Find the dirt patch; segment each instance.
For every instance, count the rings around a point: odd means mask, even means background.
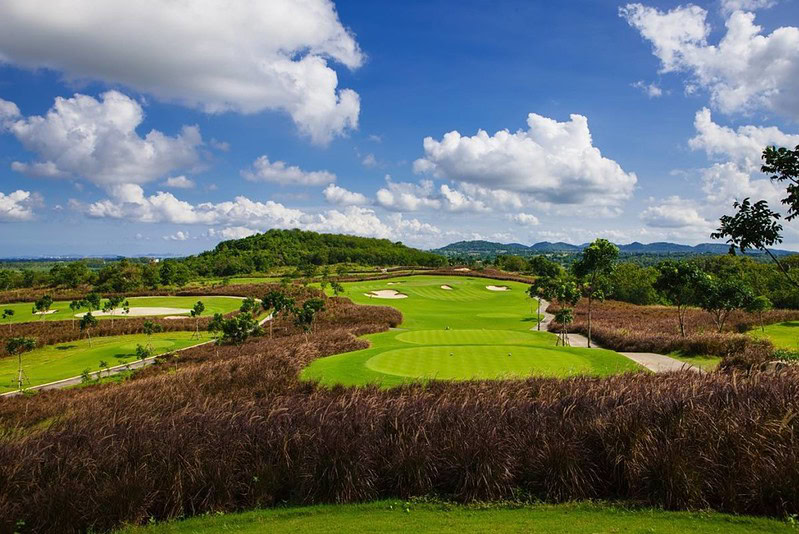
[[[395,290],[376,290],[363,294],[366,296],[371,298],[388,299],[403,299],[408,297],[407,295],[400,293]]]

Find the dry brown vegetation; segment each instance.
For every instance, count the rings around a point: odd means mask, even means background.
[[[741,333],[759,326],[757,317],[741,311],[732,312],[723,333],[718,333],[711,315],[703,310],[694,308],[687,310],[685,319],[686,337],[680,335],[676,308],[664,306],[642,306],[616,301],[594,302],[592,317],[592,336],[599,345],[616,351],[668,353],[674,351],[682,351],[686,354],[714,355],[723,357],[722,368],[746,368],[768,361],[774,350],[773,344],[765,340],[757,340]],[[582,299],[575,309],[575,321],[569,327],[569,331],[587,335],[587,302]],[[773,310],[762,314],[766,324],[799,319],[799,310]],[[554,331],[561,327],[553,322],[549,328]],[[558,307],[553,305],[547,311],[554,312]]]
[[[799,417],[799,373],[767,374],[630,374],[607,378],[533,379],[524,381],[436,382],[384,390],[377,388],[324,388],[298,380],[298,371],[315,358],[365,347],[367,343],[352,334],[381,331],[398,324],[402,317],[393,308],[357,306],[343,298],[329,299],[309,343],[285,319],[278,322],[274,339],[258,338],[240,348],[203,346],[147,369],[125,383],[0,400],[0,531],[10,531],[20,519],[26,532],[74,532],[88,529],[109,530],[119,524],[286,503],[344,502],[435,494],[459,500],[529,498],[555,502],[574,499],[625,499],[671,509],[708,508],[738,513],[778,515],[799,513]]]

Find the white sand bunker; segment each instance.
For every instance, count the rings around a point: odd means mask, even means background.
[[[458,268],[454,269],[454,271],[463,272],[468,272],[471,270],[468,268],[463,267],[465,268]]]
[[[440,288],[444,290],[453,290],[453,288],[451,286],[447,285],[441,285]]]
[[[498,286],[490,285],[485,288],[491,291],[507,291],[510,289],[506,286]]]
[[[400,293],[395,290],[376,290],[363,294],[366,296],[371,298],[390,299],[403,299],[408,297],[407,295]]]
[[[59,310],[50,310],[46,311],[34,312],[34,315],[46,315],[55,313]]]
[[[163,307],[131,307],[128,314],[123,313],[123,309],[118,309],[112,312],[96,311],[91,314],[95,316],[108,316],[123,317],[144,316],[165,315],[190,314],[190,309]],[[77,317],[83,317],[86,313],[81,313],[74,315]]]
[[[390,286],[392,285],[396,285],[400,283],[401,282],[389,282],[386,284]]]

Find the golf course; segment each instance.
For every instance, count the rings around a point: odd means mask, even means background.
[[[80,375],[86,369],[97,371],[101,369],[100,362],[105,362],[110,367],[133,362],[137,359],[136,351],[137,345],[150,346],[152,355],[157,355],[195,345],[209,340],[208,333],[200,332],[199,340],[193,332],[168,332],[154,334],[149,338],[143,334],[103,337],[92,339],[91,344],[85,339],[41,347],[22,355],[23,368],[27,379],[25,387],[34,386]],[[18,361],[16,357],[0,358],[0,394],[17,390],[17,381]]]
[[[637,364],[614,351],[556,346],[556,335],[537,329],[536,301],[528,297],[526,284],[473,277],[412,276],[343,284],[346,296],[358,304],[392,306],[403,312],[404,322],[399,328],[365,337],[371,344],[370,348],[314,360],[302,373],[302,379],[318,381],[325,385],[355,385],[376,384],[392,386],[419,379],[456,380],[518,378],[533,376],[549,376],[562,377],[581,374],[603,376],[643,369]]]
[[[121,306],[112,312],[92,311],[95,317],[102,320],[130,317],[152,316],[189,315],[191,309],[197,301],[202,301],[205,307],[203,316],[219,313],[225,314],[239,309],[241,302],[240,297],[210,296],[159,296],[155,297],[131,297],[126,299],[130,308],[130,314],[125,314]],[[70,307],[70,301],[54,301],[47,313],[34,313],[33,308],[33,303],[25,302],[0,305],[0,310],[12,310],[14,314],[3,320],[1,324],[41,321],[59,321],[75,319],[88,311],[85,307],[74,312]],[[107,301],[103,299],[100,306],[100,310]]]

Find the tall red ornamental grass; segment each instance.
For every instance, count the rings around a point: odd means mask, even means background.
[[[714,509],[726,512],[780,516],[799,512],[799,412],[799,373],[753,374],[636,373],[603,378],[577,377],[564,380],[544,378],[512,381],[435,382],[391,388],[323,387],[298,380],[298,372],[313,359],[368,346],[352,332],[385,330],[401,319],[392,308],[355,306],[346,299],[330,299],[309,342],[287,323],[271,339],[259,338],[240,347],[199,347],[143,371],[127,382],[0,401],[0,531],[11,531],[19,521],[21,532],[108,531],[127,521],[135,523],[273,505],[363,501],[382,498],[439,495],[462,501],[523,498],[559,502],[576,499],[622,499],[669,509]]]
[[[642,306],[616,301],[594,302],[592,313],[592,338],[601,346],[618,351],[667,353],[680,350],[686,354],[722,356],[721,369],[742,369],[757,365],[769,360],[774,352],[774,346],[767,340],[759,340],[741,333],[754,328],[759,328],[759,320],[756,316],[740,311],[733,312],[728,319],[723,332],[719,334],[710,314],[700,309],[694,308],[687,310],[685,319],[686,337],[680,335],[676,308],[665,306]],[[588,335],[587,302],[584,298],[575,309],[575,321],[569,327],[569,331]],[[775,323],[799,319],[799,310],[773,310],[763,314],[764,324]],[[561,326],[554,322],[548,327],[554,331],[559,330]],[[548,308],[549,313],[557,310],[557,306],[553,305]]]
[[[5,349],[6,342],[12,337],[24,336],[36,338],[38,346],[52,345],[86,338],[86,334],[79,329],[77,320],[51,321],[38,321],[22,323],[4,324],[0,325],[0,358],[8,355]],[[150,321],[160,324],[164,332],[185,331],[193,331],[196,327],[194,319],[187,317],[183,319],[168,319],[153,317],[126,318],[120,315],[116,320],[100,320],[98,325],[91,330],[91,337],[101,337],[142,333],[144,322]],[[254,296],[259,298],[279,286],[265,284],[261,285],[249,284],[251,285],[230,286],[215,294],[233,296]],[[290,295],[301,303],[306,299],[321,296],[319,290],[292,286],[281,290]],[[199,319],[199,328],[205,331],[212,319],[209,315]],[[193,292],[183,292],[176,296],[199,296],[214,296],[209,293]],[[239,312],[231,312],[225,316],[233,316]]]

